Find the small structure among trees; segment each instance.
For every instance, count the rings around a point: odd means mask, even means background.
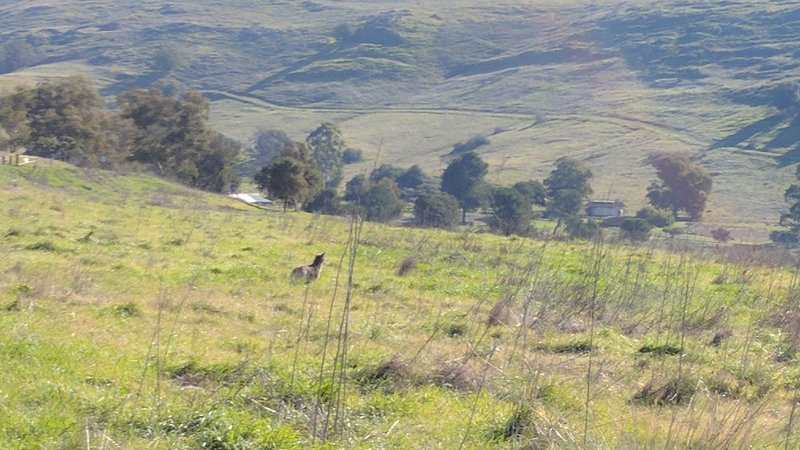
[[[590,217],[606,218],[609,217],[620,217],[624,215],[624,208],[625,206],[623,202],[618,200],[591,200],[586,207],[586,214]]]

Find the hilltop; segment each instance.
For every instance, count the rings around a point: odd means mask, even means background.
[[[798,328],[795,275],[787,254],[730,246],[693,253],[602,242],[567,242],[393,227],[332,217],[253,209],[224,196],[196,191],[145,175],[112,173],[44,162],[34,167],[0,166],[0,188],[5,192],[0,224],[0,356],[4,370],[0,372],[0,446],[4,448],[341,448],[456,448],[641,448],[732,448],[799,444],[792,407],[796,400]],[[323,250],[329,259],[319,280],[307,286],[290,283],[289,272]]]
[[[324,120],[339,124],[351,145],[364,149],[367,161],[351,170],[351,175],[371,167],[374,160],[406,166],[417,163],[434,173],[443,169],[452,146],[481,134],[491,142],[478,150],[492,166],[490,177],[500,183],[545,177],[557,157],[568,154],[584,160],[597,175],[594,185],[598,196],[624,199],[633,209],[644,203],[644,191],[654,173],[645,161],[652,152],[671,151],[690,154],[716,178],[706,220],[719,223],[773,224],[784,206],[781,195],[793,176],[798,144],[794,83],[797,74],[798,32],[795,25],[800,9],[794,2],[732,1],[698,4],[684,1],[640,2],[622,0],[549,2],[510,0],[490,5],[473,0],[442,3],[413,0],[387,2],[321,1],[236,2],[236,7],[216,2],[140,2],[134,6],[116,1],[0,2],[0,30],[6,73],[0,76],[0,87],[48,76],[83,73],[98,80],[108,98],[133,87],[156,85],[172,91],[200,90],[213,100],[214,126],[245,142],[258,127],[280,128],[299,139]]]

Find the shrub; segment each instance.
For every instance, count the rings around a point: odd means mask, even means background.
[[[406,257],[401,263],[398,272],[398,276],[403,276],[407,274],[416,268],[417,264],[416,258],[412,257]]]
[[[414,216],[415,224],[419,226],[448,229],[453,229],[458,225],[460,218],[460,209],[457,200],[451,195],[446,193],[436,192],[437,193],[424,194],[420,195],[415,202],[414,209]]]
[[[653,227],[647,220],[635,218],[630,218],[623,221],[620,227],[624,237],[633,241],[645,241],[649,239],[651,231]]]
[[[711,233],[712,238],[718,242],[724,243],[733,239],[729,230],[722,227],[712,230]]]
[[[636,212],[636,218],[644,220],[654,227],[663,228],[672,225],[674,222],[674,217],[671,212],[666,210],[653,208],[654,207],[645,207]]]
[[[468,152],[490,143],[489,139],[485,136],[480,135],[476,135],[471,138],[467,141],[463,143],[458,143],[454,145],[450,155],[454,155]]]
[[[593,239],[601,233],[600,225],[596,222],[591,220],[586,220],[576,217],[565,220],[565,228],[567,233],[571,238],[580,239]]]
[[[657,406],[672,405],[682,405],[688,403],[695,393],[696,387],[696,381],[684,376],[674,378],[659,386],[653,381],[649,382],[633,397],[633,401],[649,405]]]
[[[362,150],[349,148],[342,151],[342,162],[347,165],[348,164],[354,164],[363,161],[363,154]]]
[[[306,202],[303,206],[303,211],[331,215],[338,215],[342,213],[341,200],[336,189],[328,188],[317,193],[310,201]]]

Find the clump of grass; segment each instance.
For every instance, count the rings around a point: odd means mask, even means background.
[[[445,326],[445,335],[452,338],[459,337],[465,335],[468,329],[467,325],[464,323],[452,323]]]
[[[8,312],[12,312],[19,311],[20,309],[20,303],[18,299],[17,299],[7,304],[2,306],[1,310]]]
[[[406,257],[401,263],[399,267],[397,272],[399,276],[404,276],[414,270],[417,266],[417,262],[416,258],[412,257]]]
[[[136,302],[128,302],[123,304],[114,305],[106,309],[107,313],[113,316],[121,318],[129,318],[140,317],[144,314],[141,308]]]
[[[536,349],[547,353],[564,354],[585,354],[597,349],[597,346],[593,344],[587,339],[582,339],[564,343],[541,343],[536,346]]]
[[[35,243],[31,244],[25,247],[28,250],[40,251],[49,252],[57,252],[60,250],[56,245],[49,241],[42,241]]]
[[[710,345],[714,347],[719,347],[723,341],[732,336],[732,330],[721,330],[716,333],[710,342]]]
[[[166,372],[175,383],[182,386],[199,386],[208,382],[231,384],[239,380],[243,379],[244,366],[239,364],[223,363],[201,366],[196,360],[189,360],[189,361],[166,368]]]
[[[444,366],[439,369],[430,377],[430,381],[437,386],[463,391],[476,391],[480,385],[479,378],[472,368],[467,363],[461,362],[447,362]]]
[[[667,344],[654,345],[648,344],[643,345],[639,350],[640,353],[649,353],[657,355],[680,355],[682,352],[682,348],[676,345],[667,343]]]
[[[225,311],[221,308],[205,301],[201,301],[194,303],[190,306],[195,312],[204,313],[212,315],[225,315]]]
[[[512,314],[511,303],[508,299],[505,298],[498,301],[493,307],[490,312],[486,322],[487,326],[496,326],[503,325],[510,326]]]
[[[379,388],[386,392],[392,392],[409,384],[413,377],[411,369],[410,363],[396,355],[375,366],[362,369],[355,376],[355,380],[358,385],[368,389],[375,389]]]
[[[521,405],[514,409],[513,413],[509,416],[507,420],[491,432],[491,439],[511,440],[520,439],[526,431],[530,429],[533,424],[531,409],[525,405]]]
[[[689,402],[695,394],[697,382],[689,377],[685,376],[671,378],[665,383],[659,386],[656,381],[650,381],[637,393],[633,396],[633,401],[639,403],[656,406],[677,405],[683,405]]]
[[[3,236],[7,238],[12,237],[17,237],[21,236],[22,232],[18,229],[14,228],[11,228],[7,230],[7,232]]]

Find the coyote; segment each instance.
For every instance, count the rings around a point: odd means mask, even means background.
[[[302,280],[307,283],[315,280],[319,278],[324,262],[325,253],[321,253],[316,255],[312,264],[307,266],[300,266],[295,268],[291,273],[291,278],[297,280]]]

